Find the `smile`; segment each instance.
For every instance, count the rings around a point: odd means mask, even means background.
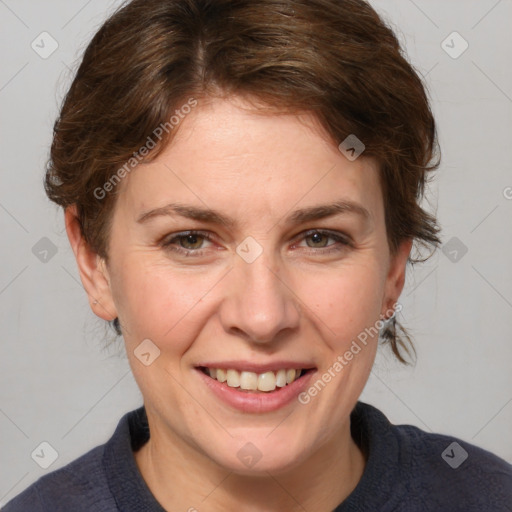
[[[195,368],[196,373],[206,392],[211,394],[226,405],[245,413],[268,413],[293,404],[299,404],[297,397],[310,383],[317,371],[317,367],[309,367],[307,362],[302,363],[287,361],[276,362],[267,364],[258,364],[248,361],[225,361],[213,363],[204,362]]]
[[[282,388],[294,382],[309,370],[292,368],[286,369],[280,369],[276,371],[266,371],[262,373],[258,373],[250,371],[239,371],[235,369],[229,369],[200,367],[201,371],[213,379],[225,384],[231,388],[237,388],[241,391],[252,392],[262,392],[266,393],[275,391],[278,388]]]

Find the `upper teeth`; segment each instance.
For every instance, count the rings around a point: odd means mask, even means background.
[[[230,387],[254,391],[258,390],[266,392],[273,391],[278,387],[283,387],[297,379],[301,374],[301,369],[281,369],[276,372],[270,371],[258,374],[250,371],[238,371],[234,369],[206,368],[206,374],[222,383],[225,382]]]

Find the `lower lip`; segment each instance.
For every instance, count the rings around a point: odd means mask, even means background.
[[[255,393],[240,391],[236,388],[229,387],[226,383],[221,383],[205,374],[202,370],[196,368],[197,373],[207,387],[220,399],[224,402],[240,411],[248,413],[262,413],[275,411],[284,407],[294,401],[297,397],[308,385],[315,371],[309,371],[293,382],[272,392],[264,393]]]

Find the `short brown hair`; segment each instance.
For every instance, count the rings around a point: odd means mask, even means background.
[[[157,127],[168,121],[170,115],[190,98],[238,95],[251,98],[277,112],[313,113],[336,145],[353,133],[365,144],[365,155],[375,157],[379,164],[388,241],[393,254],[401,241],[411,238],[417,243],[435,248],[440,244],[435,217],[422,209],[419,203],[423,195],[428,173],[439,166],[435,123],[422,81],[404,56],[394,33],[367,2],[362,0],[134,0],[119,8],[101,27],[89,44],[56,121],[45,183],[48,198],[64,207],[76,205],[83,236],[94,251],[108,261],[108,237],[117,189],[101,198],[95,194],[145,143]],[[399,360],[405,362],[400,349],[414,348],[405,329],[396,320],[381,333]],[[146,159],[155,158],[176,132],[168,129]],[[397,323],[405,337],[396,332]]]

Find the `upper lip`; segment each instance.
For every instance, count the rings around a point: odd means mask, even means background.
[[[212,369],[233,369],[239,371],[248,371],[256,373],[262,373],[270,371],[274,371],[275,372],[282,369],[314,369],[315,365],[309,362],[301,362],[285,360],[275,361],[264,363],[257,363],[249,361],[236,360],[235,361],[204,362],[195,366],[200,367],[206,367]]]

